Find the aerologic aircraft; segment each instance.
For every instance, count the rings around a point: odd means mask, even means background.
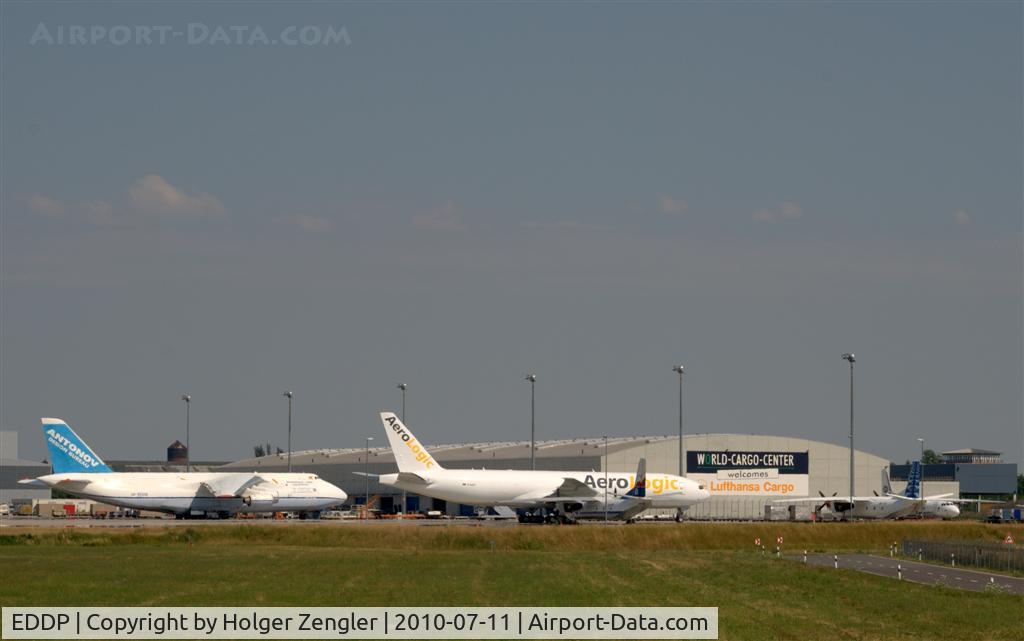
[[[344,503],[348,496],[341,489],[312,474],[304,473],[199,473],[195,472],[127,473],[113,472],[70,427],[64,420],[56,418],[42,418],[42,427],[51,457],[53,473],[34,479],[21,480],[22,484],[58,489],[71,495],[131,509],[150,510],[171,513],[183,518],[197,512],[212,513],[225,517],[237,512],[288,512],[311,513]]]
[[[448,470],[442,467],[393,412],[381,412],[380,416],[398,467],[398,473],[379,475],[378,482],[409,492],[457,503],[485,507],[525,508],[528,515],[520,517],[521,521],[569,522],[581,518],[602,519],[630,520],[647,508],[685,508],[707,499],[711,494],[703,485],[683,477],[665,474],[647,474],[643,458],[636,474],[564,471],[536,471],[469,469]]]

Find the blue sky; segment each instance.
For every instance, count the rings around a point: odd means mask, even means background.
[[[675,362],[686,364],[686,431],[784,434],[845,443],[848,403],[843,350],[858,352],[858,446],[898,461],[913,455],[920,436],[937,449],[976,446],[1022,458],[1022,9],[1015,3],[497,4],[5,3],[2,8],[2,426],[20,431],[22,455],[43,457],[38,416],[61,415],[106,458],[157,457],[183,430],[182,391],[193,394],[194,457],[240,459],[258,442],[283,443],[284,388],[295,388],[295,447],[354,446],[381,432],[374,413],[399,403],[395,382],[409,383],[409,425],[426,441],[514,439],[529,435],[529,370],[538,373],[538,432],[548,437],[671,433],[675,428]],[[30,44],[41,23],[53,37],[59,26],[257,28],[274,40],[291,26],[344,27],[349,41],[309,46],[189,43]]]

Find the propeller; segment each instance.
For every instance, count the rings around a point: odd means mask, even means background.
[[[827,497],[823,494],[821,490],[818,490],[819,495],[826,500],[820,505],[816,506],[814,512],[820,514],[821,509],[826,507],[830,507],[831,502],[829,499],[832,497]],[[832,496],[833,498],[839,493],[835,491]]]

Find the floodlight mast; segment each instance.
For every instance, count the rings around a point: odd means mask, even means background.
[[[408,386],[406,383],[398,383],[396,388],[400,390],[402,395],[402,415],[401,419],[404,424],[406,421],[406,393]],[[407,511],[407,491],[403,489],[402,496],[402,518],[405,518]]]
[[[292,407],[293,391],[285,391],[282,395],[288,399],[287,447],[288,448],[287,459],[287,469],[290,474],[292,471],[292,444],[291,440],[292,430]]]
[[[535,459],[535,384],[537,379],[537,375],[530,373],[523,379],[531,383],[531,428],[530,451],[530,456],[531,470],[536,470]]]
[[[368,466],[369,448],[370,442],[375,439],[372,437],[365,437],[364,475],[365,486],[364,509],[364,523],[368,523],[369,511],[369,479]]]
[[[190,409],[191,395],[187,394],[181,394],[181,400],[185,402],[186,406],[186,472],[190,471],[191,452],[190,447]]]
[[[852,353],[842,353],[842,359],[849,362],[850,390],[850,430],[849,434],[850,446],[850,493],[851,503],[854,496],[855,473],[854,460],[854,382],[853,378],[854,374],[854,364],[856,361],[855,355]]]
[[[678,417],[679,429],[678,456],[678,475],[681,477],[685,475],[685,469],[683,423],[683,406],[682,402],[683,382],[683,377],[685,370],[684,365],[675,365],[672,370],[678,374],[679,388],[679,393],[678,397],[679,405]],[[683,513],[683,508],[677,508],[676,520],[681,522]]]

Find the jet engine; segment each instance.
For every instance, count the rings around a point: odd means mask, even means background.
[[[278,493],[273,490],[266,491],[262,490],[258,490],[246,493],[242,498],[245,505],[252,507],[268,507],[278,503]]]

